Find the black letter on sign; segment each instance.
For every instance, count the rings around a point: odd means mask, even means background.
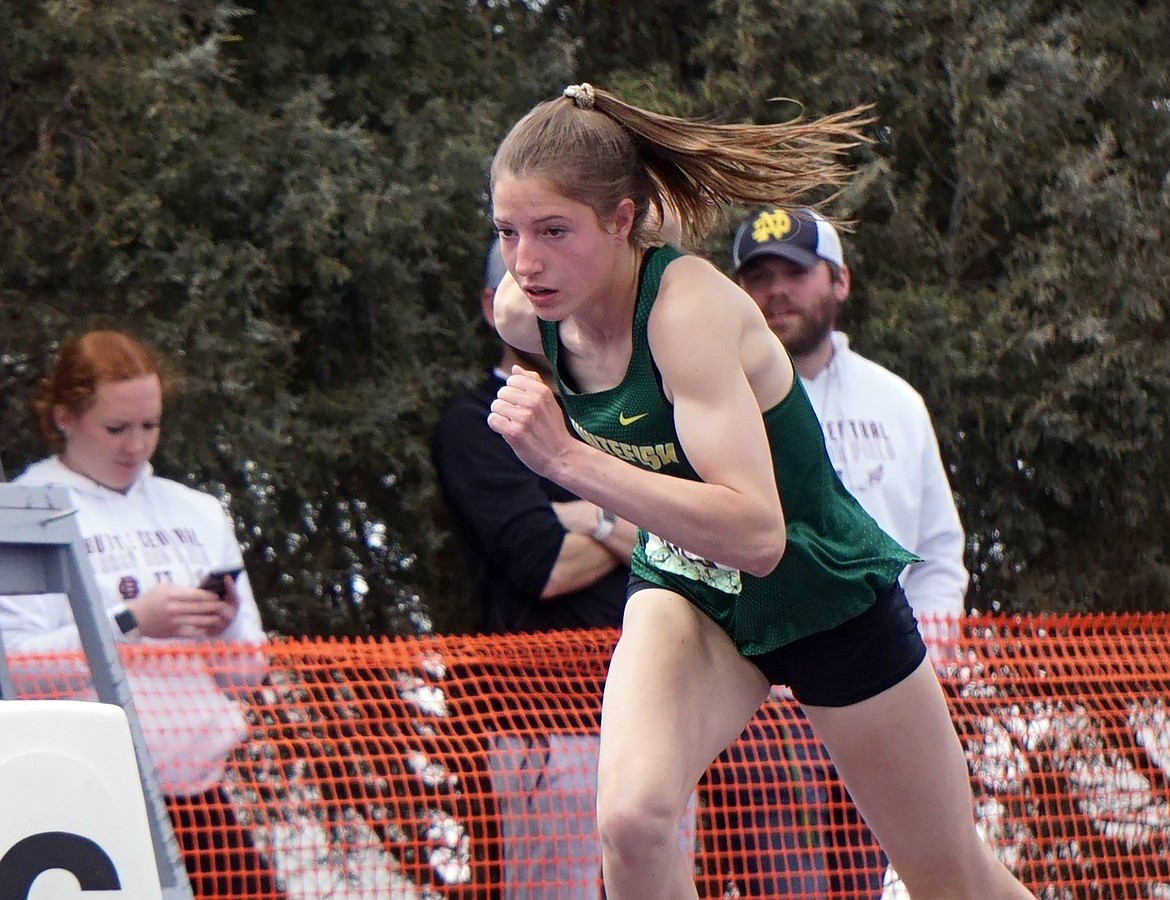
[[[110,858],[100,846],[90,839],[66,832],[45,832],[26,837],[13,845],[0,861],[0,900],[26,900],[37,877],[43,872],[55,869],[62,869],[71,873],[77,880],[82,891],[98,891],[119,890],[121,886],[117,873]]]

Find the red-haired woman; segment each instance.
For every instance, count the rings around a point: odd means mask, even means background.
[[[132,336],[114,331],[91,331],[65,344],[33,403],[40,430],[53,455],[28,467],[14,483],[68,488],[93,573],[117,640],[174,646],[175,656],[152,656],[148,665],[130,665],[126,674],[196,898],[283,897],[247,830],[240,825],[221,783],[228,754],[248,733],[239,705],[223,689],[255,687],[265,675],[263,654],[254,651],[266,641],[232,524],[216,498],[154,474],[150,462],[159,441],[167,383],[156,356]],[[60,594],[0,597],[0,625],[8,652],[59,653],[80,650],[80,640],[67,597]],[[230,654],[231,670],[210,672],[198,654],[182,654],[182,649],[212,641],[246,647]],[[219,571],[236,572],[222,578],[222,594],[198,586],[208,574]]]

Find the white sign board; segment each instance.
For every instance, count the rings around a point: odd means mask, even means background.
[[[139,900],[163,900],[136,756],[125,713],[115,705],[94,702],[45,700],[0,702],[0,810],[0,897],[4,900],[62,900],[83,891],[121,892],[122,896]]]

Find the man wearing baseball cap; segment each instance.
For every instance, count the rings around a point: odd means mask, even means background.
[[[901,582],[936,662],[944,655],[963,613],[968,576],[963,563],[964,535],[927,407],[919,393],[900,377],[851,350],[846,335],[835,329],[838,313],[851,291],[851,275],[836,227],[813,209],[758,208],[736,230],[731,251],[734,277],[761,309],[770,327],[788,349],[822,426],[828,452],[843,483],[886,532],[924,560],[902,572]],[[881,897],[883,860],[880,849],[850,804],[831,803],[833,821],[828,825],[824,849],[829,888],[859,897]],[[783,885],[754,883],[744,893],[749,896],[784,896]],[[767,845],[766,834],[776,832],[776,822],[744,823]],[[784,868],[807,868],[810,861],[786,859]],[[772,844],[780,856],[802,851]],[[772,775],[782,780],[788,770],[780,764]]]

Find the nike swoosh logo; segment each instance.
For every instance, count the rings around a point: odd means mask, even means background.
[[[623,426],[627,426],[632,424],[647,416],[649,413],[645,413],[629,416],[623,413],[619,413],[619,423]]]

